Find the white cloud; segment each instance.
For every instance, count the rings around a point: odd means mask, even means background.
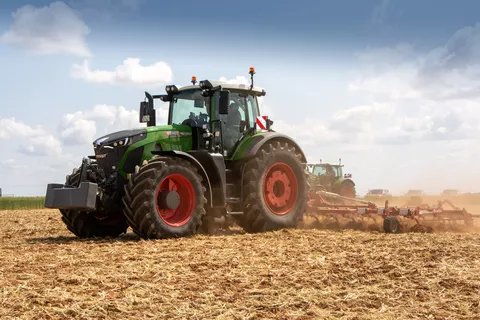
[[[30,155],[43,156],[54,156],[59,155],[62,151],[61,143],[57,138],[50,134],[46,134],[41,136],[30,137],[26,142],[22,143],[19,149],[19,152]]]
[[[0,138],[5,140],[11,138],[15,136],[32,136],[44,134],[44,132],[42,128],[38,126],[32,127],[23,123],[15,121],[15,118],[0,118]]]
[[[75,64],[71,70],[71,76],[76,79],[82,79],[88,82],[104,84],[116,84],[139,85],[161,85],[172,82],[173,76],[172,70],[166,62],[160,61],[146,66],[140,65],[140,59],[136,58],[126,58],[122,64],[115,67],[113,71],[103,70],[92,70],[90,67],[89,61],[85,60],[81,65]]]
[[[18,144],[18,151],[27,154],[40,156],[45,155],[49,156],[61,154],[62,150],[60,142],[56,137],[49,133],[43,128],[38,126],[34,127],[28,125],[17,121],[13,118],[0,118],[0,140],[15,140]]]
[[[15,170],[24,169],[28,168],[28,166],[24,164],[19,164],[16,160],[12,158],[9,158],[0,162],[1,166],[6,168],[10,170]]]
[[[84,118],[83,113],[79,111],[72,114],[68,114],[63,116],[63,121],[59,126],[60,136],[63,142],[69,145],[86,144],[91,143],[96,135],[96,126],[95,121],[86,119]]]
[[[358,76],[355,81],[349,84],[349,89],[355,92],[361,92],[369,94],[378,99],[406,100],[410,99],[439,101],[444,99],[463,100],[469,101],[473,98],[480,98],[480,24],[460,29],[449,38],[444,45],[433,49],[427,52],[420,52],[407,44],[402,44],[392,48],[369,49],[356,55],[360,60],[366,63],[361,70],[357,71]]]
[[[480,24],[471,27],[463,28],[452,35],[444,45],[422,53],[406,43],[391,48],[370,49],[356,55],[366,64],[357,73],[357,78],[347,85],[351,93],[367,95],[373,103],[391,104],[393,113],[389,116],[385,115],[382,122],[382,130],[377,130],[375,142],[384,143],[411,143],[417,141],[456,140],[474,139],[480,135],[480,116],[478,112],[480,106]]]
[[[243,84],[248,85],[252,83],[250,81],[247,77],[243,76],[236,76],[236,77],[232,79],[227,79],[229,78],[223,76],[219,78],[219,81],[222,81],[231,84]]]
[[[62,123],[58,127],[59,134],[63,142],[69,145],[82,145],[91,144],[97,138],[102,135],[117,131],[143,127],[146,125],[139,122],[139,115],[138,110],[128,110],[122,106],[116,106],[100,104],[95,106],[91,109],[86,111],[80,111],[64,115]],[[157,123],[160,125],[166,123],[168,115],[168,109],[166,105],[156,105]]]
[[[91,56],[90,51],[85,41],[85,37],[89,34],[90,30],[80,17],[67,5],[63,2],[59,1],[39,8],[31,5],[26,5],[18,9],[12,14],[13,22],[9,30],[0,37],[0,41],[27,49],[39,54],[53,54],[64,53],[87,57]]]

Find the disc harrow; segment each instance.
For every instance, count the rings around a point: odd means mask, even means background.
[[[383,231],[387,233],[421,232],[428,233],[435,231],[463,231],[475,229],[480,227],[480,215],[475,215],[468,212],[463,208],[457,207],[447,200],[441,201],[432,206],[425,204],[414,206],[403,205],[399,206],[389,206],[388,199],[382,208],[371,202],[342,196],[322,190],[310,191],[307,211],[301,227],[324,229],[349,229],[375,231]],[[445,208],[447,204],[451,208]]]

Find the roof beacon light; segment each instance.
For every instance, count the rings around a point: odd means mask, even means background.
[[[192,77],[191,81],[193,85],[195,85],[197,81],[196,78],[196,76],[192,76]]]
[[[255,71],[254,67],[250,67],[250,69],[249,73],[251,76],[251,83],[250,90],[252,90],[254,85],[253,78],[254,73],[255,75]]]

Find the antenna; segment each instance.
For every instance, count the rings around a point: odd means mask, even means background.
[[[341,165],[341,163],[342,159],[340,157],[339,159],[339,165]]]

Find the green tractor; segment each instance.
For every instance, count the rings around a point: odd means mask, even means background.
[[[78,237],[115,237],[126,232],[129,226],[139,236],[146,239],[153,239],[190,236],[206,230],[213,219],[229,217],[247,232],[254,233],[295,227],[303,217],[308,199],[308,186],[305,172],[306,158],[298,144],[287,136],[271,129],[272,121],[265,116],[261,116],[257,98],[266,95],[264,90],[253,85],[254,68],[250,68],[251,85],[233,84],[218,81],[204,80],[197,83],[196,78],[192,76],[192,85],[181,87],[166,85],[166,94],[154,95],[145,92],[146,99],[140,103],[140,123],[147,123],[146,127],[112,133],[93,141],[93,155],[84,158],[80,167],[67,176],[65,184],[47,184],[45,207],[59,209],[66,227]],[[168,125],[157,126],[154,104],[155,98],[169,104]]]
[[[343,169],[344,165],[341,164],[341,159],[339,159],[339,164],[335,165],[336,164],[322,163],[321,161],[317,164],[307,164],[307,170],[309,177],[309,182],[313,188],[322,189],[325,191],[335,193],[345,197],[355,198],[356,194],[355,183],[353,182],[351,174],[343,174]]]

